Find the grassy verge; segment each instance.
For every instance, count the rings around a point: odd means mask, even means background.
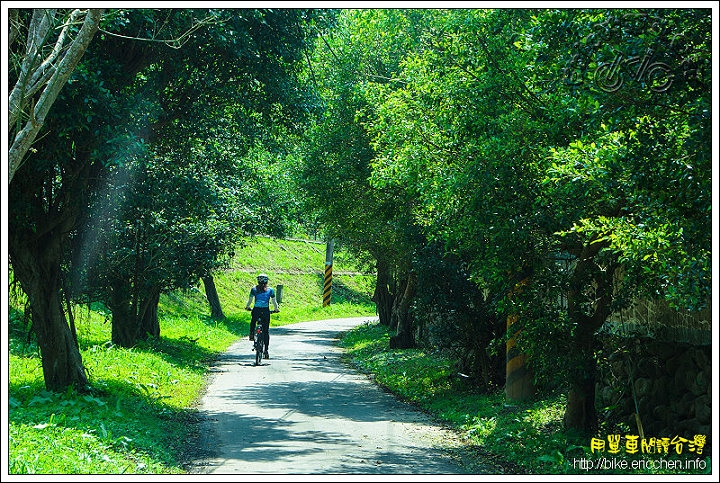
[[[102,307],[76,307],[74,312],[82,358],[94,391],[90,394],[45,392],[39,350],[33,341],[22,310],[25,303],[21,295],[11,295],[9,317],[8,456],[9,474],[186,474],[188,442],[194,440],[198,426],[195,405],[202,394],[211,362],[249,329],[249,315],[243,308],[258,271],[269,273],[272,286],[284,285],[282,311],[271,319],[274,326],[301,321],[375,314],[371,301],[372,277],[358,273],[351,261],[337,256],[331,306],[322,307],[324,244],[256,238],[237,251],[232,269],[214,276],[226,318],[211,320],[202,283],[190,290],[162,296],[159,309],[161,337],[126,350],[111,345],[111,326]],[[692,470],[663,469],[627,470],[597,468],[589,471],[577,466],[580,459],[598,464],[586,441],[580,441],[562,432],[563,396],[550,397],[511,408],[506,407],[503,393],[477,394],[454,372],[454,362],[437,353],[420,350],[390,350],[387,329],[370,323],[348,333],[341,342],[351,363],[389,390],[457,430],[465,440],[473,463],[507,474],[565,474],[588,475],[613,474],[710,474],[709,459],[703,468]],[[628,458],[608,458],[608,462],[633,461]]]
[[[249,332],[249,313],[243,310],[258,271],[270,273],[271,285],[283,284],[285,288],[281,313],[273,316],[272,325],[282,325],[307,320],[375,314],[369,293],[372,277],[357,273],[350,261],[345,261],[339,269],[354,275],[339,275],[334,279],[332,305],[322,308],[322,275],[318,275],[324,264],[324,245],[259,238],[250,241],[238,252],[232,269],[214,276],[225,316],[223,320],[212,320],[201,281],[193,290],[162,295],[159,310],[161,334],[159,339],[140,343],[128,350],[111,344],[111,326],[108,313],[102,306],[76,307],[74,313],[80,351],[93,390],[92,394],[79,394],[71,389],[62,394],[45,391],[40,354],[23,313],[25,302],[23,294],[11,293],[8,326],[9,357],[8,372],[8,474],[184,474],[189,440],[193,440],[198,426],[195,406],[203,392],[209,368],[213,361],[234,342]]]
[[[579,438],[563,431],[562,422],[565,406],[565,396],[559,395],[509,407],[505,403],[504,393],[480,394],[468,387],[453,369],[455,362],[439,354],[417,349],[389,349],[389,333],[385,327],[376,323],[362,325],[347,333],[339,344],[345,349],[347,361],[364,373],[370,374],[378,384],[458,431],[467,443],[467,448],[475,455],[471,458],[487,472],[488,467],[496,469],[494,473],[560,475],[662,474],[673,475],[711,474],[710,456],[703,459],[692,455],[631,457],[623,453],[615,457],[607,452],[594,454],[590,447],[590,438]],[[605,434],[614,434],[617,428],[604,428]]]
[[[238,324],[232,321],[219,323],[200,317],[167,317],[162,320],[164,334],[158,341],[144,342],[131,349],[118,348],[110,344],[110,326],[98,313],[79,313],[77,321],[82,355],[93,390],[91,394],[79,394],[71,390],[61,394],[44,390],[40,355],[36,344],[26,342],[26,330],[17,312],[11,321],[11,340],[16,350],[11,349],[9,363],[9,474],[64,474],[183,473],[182,463],[183,443],[194,420],[193,403],[202,389],[207,366],[218,353],[233,342]]]

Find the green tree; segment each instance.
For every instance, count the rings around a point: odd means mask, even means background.
[[[122,160],[121,152],[128,149],[127,139],[134,138],[123,119],[133,109],[143,108],[136,105],[136,99],[121,101],[119,95],[144,65],[133,61],[141,51],[150,52],[156,49],[169,48],[166,42],[153,42],[151,29],[133,29],[131,19],[152,23],[153,15],[160,17],[162,12],[138,11],[107,11],[101,21],[101,32],[88,47],[48,114],[43,127],[44,131],[15,173],[9,187],[9,251],[13,272],[29,299],[32,322],[42,352],[45,383],[49,390],[62,390],[71,385],[83,391],[87,381],[75,340],[73,327],[69,326],[60,301],[69,299],[68,283],[70,243],[73,234],[85,216],[90,194],[97,188],[108,167]],[[104,43],[109,31],[134,36],[139,33],[149,35],[135,42],[142,47],[122,49],[121,62],[110,62],[108,56],[101,55],[108,44]],[[168,23],[168,39],[177,38],[198,25],[199,21],[191,12]]]
[[[101,33],[89,47],[47,119],[44,134],[10,184],[9,248],[13,269],[30,301],[34,328],[42,350],[46,387],[57,391],[73,384],[83,388],[87,383],[79,355],[60,305],[61,289],[74,269],[66,255],[73,250],[70,243],[84,243],[75,231],[89,220],[88,206],[100,206],[103,196],[124,182],[105,183],[116,172],[156,150],[149,148],[165,135],[180,135],[193,130],[193,123],[203,112],[232,104],[244,126],[259,126],[285,114],[280,99],[299,99],[292,83],[291,69],[305,44],[303,24],[313,16],[302,10],[272,11],[240,10],[133,10],[110,10],[101,22]],[[287,106],[303,110],[302,102],[287,102]],[[196,48],[183,53],[194,38]],[[195,29],[200,24],[207,28]]]
[[[419,20],[426,12],[410,10],[346,10],[341,13],[338,27],[321,37],[309,73],[316,82],[324,108],[323,115],[309,133],[309,142],[304,148],[303,188],[308,194],[308,206],[317,213],[327,235],[360,253],[369,253],[378,272],[374,298],[381,322],[398,331],[392,343],[401,346],[411,346],[413,342],[412,326],[409,311],[416,287],[416,275],[412,269],[413,249],[424,241],[413,220],[413,201],[400,185],[380,189],[370,185],[371,164],[374,154],[365,124],[375,119],[372,89],[381,85],[391,90],[397,87],[396,73],[404,53],[418,43]]]
[[[133,184],[123,188],[128,200],[117,225],[106,233],[117,239],[109,256],[109,267],[102,267],[112,278],[105,278],[106,301],[113,311],[113,341],[126,346],[134,344],[137,337],[160,335],[156,317],[146,319],[147,309],[154,315],[159,293],[189,286],[201,278],[210,285],[212,271],[220,266],[217,259],[234,247],[239,236],[246,233],[283,234],[284,226],[272,201],[273,191],[267,178],[276,163],[268,163],[260,143],[271,134],[269,127],[292,129],[304,114],[300,87],[292,84],[294,66],[299,58],[297,49],[302,48],[304,31],[295,27],[301,12],[228,12],[223,13],[221,27],[207,29],[188,42],[187,48],[169,55],[144,77],[143,84],[152,86],[155,99],[145,94],[145,101],[156,106],[159,120],[147,134],[154,146],[150,161],[142,157],[136,163],[128,162]],[[236,70],[237,61],[259,49],[271,60],[248,60],[243,71]],[[253,42],[239,43],[232,34],[244,30],[254,33]],[[185,165],[187,159],[194,159],[190,166]]]
[[[526,335],[525,348],[541,360],[550,345],[569,339],[568,390],[567,427],[590,431],[596,423],[594,400],[594,334],[610,313],[638,296],[663,296],[691,309],[702,306],[709,294],[709,91],[708,11],[688,10],[642,12],[634,10],[451,10],[429,25],[425,49],[407,57],[398,76],[406,83],[376,101],[378,118],[366,124],[374,138],[373,186],[403,186],[419,203],[414,216],[429,238],[438,240],[468,263],[473,280],[497,295],[499,313],[520,312]],[[656,69],[656,77],[635,83],[627,76],[624,92],[597,85],[596,75],[625,48],[625,56],[642,60],[650,48],[667,56],[692,75],[675,72],[674,82],[667,86],[670,73]],[[558,308],[546,301],[558,294],[567,298],[566,324],[555,324],[568,335],[531,340],[535,324],[547,321]],[[529,276],[529,283],[520,298],[506,299],[515,284]],[[622,280],[615,277],[621,267],[626,272]],[[682,197],[671,197],[679,187]],[[675,241],[683,248],[674,253]]]
[[[229,174],[218,172],[218,165],[225,161],[220,153],[195,152],[192,163],[184,163],[185,156],[172,159],[171,154],[150,156],[134,161],[128,160],[107,183],[108,189],[94,201],[92,213],[76,247],[74,270],[77,278],[75,288],[84,294],[84,299],[104,301],[112,312],[112,342],[122,346],[133,346],[138,339],[161,334],[156,312],[159,295],[171,290],[191,288],[200,277],[208,278],[213,269],[222,265],[223,256],[234,246],[243,226],[249,224],[241,195],[245,179],[235,171]]]
[[[592,11],[574,15],[570,24],[587,35],[596,51],[574,61],[587,66],[590,73],[576,75],[568,91],[559,91],[567,98],[575,98],[584,126],[569,145],[551,151],[545,195],[564,218],[557,226],[557,245],[578,257],[568,290],[568,307],[578,360],[570,367],[571,390],[565,420],[568,427],[587,429],[594,425],[594,334],[612,311],[625,306],[638,297],[663,298],[680,310],[698,310],[708,303],[710,295],[710,154],[706,146],[710,141],[710,88],[709,79],[710,11],[697,9],[602,12]],[[550,38],[546,28],[558,15],[550,13],[536,24]],[[607,65],[620,64],[622,68],[613,79],[605,78]]]

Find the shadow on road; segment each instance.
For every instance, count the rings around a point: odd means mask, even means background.
[[[462,474],[462,468],[452,457],[444,440],[448,433],[431,423],[425,415],[398,401],[370,382],[367,377],[357,374],[340,361],[341,352],[335,345],[341,327],[330,323],[315,322],[271,328],[270,358],[263,366],[253,367],[254,355],[247,340],[238,343],[219,359],[214,381],[210,385],[201,410],[203,425],[202,444],[208,453],[195,472],[231,474],[245,473],[308,474]]]

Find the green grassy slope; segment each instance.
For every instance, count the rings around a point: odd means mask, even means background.
[[[268,273],[271,287],[282,285],[281,313],[273,317],[273,326],[301,321],[339,317],[373,315],[376,311],[371,298],[374,288],[374,275],[361,272],[356,263],[340,251],[333,259],[331,301],[329,306],[322,307],[325,261],[325,244],[308,241],[282,240],[265,237],[253,237],[245,240],[244,246],[238,248],[230,267],[213,275],[224,314],[229,318],[249,319],[249,314],[243,310],[248,298],[250,289],[256,282],[256,276],[260,273]],[[163,299],[163,306],[168,312],[185,313],[190,308],[195,311],[209,314],[209,307],[205,298],[205,288],[200,281],[196,289],[184,294],[177,294]]]

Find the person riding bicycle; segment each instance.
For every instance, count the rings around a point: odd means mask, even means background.
[[[252,312],[251,315],[250,334],[249,339],[254,340],[255,327],[257,322],[261,323],[264,342],[264,358],[268,360],[269,356],[268,349],[269,345],[270,301],[273,305],[274,312],[279,312],[279,308],[276,299],[275,290],[267,286],[269,281],[268,275],[262,273],[257,276],[257,285],[251,288],[249,297],[245,309]],[[254,304],[252,309],[250,308],[254,298]]]

